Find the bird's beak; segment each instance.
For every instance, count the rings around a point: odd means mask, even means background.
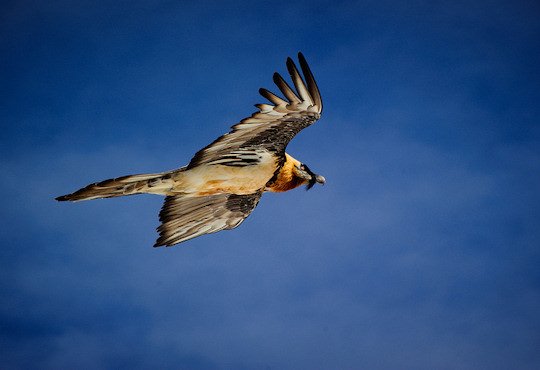
[[[316,175],[316,178],[315,179],[317,183],[324,185],[326,181],[324,177],[320,175]]]

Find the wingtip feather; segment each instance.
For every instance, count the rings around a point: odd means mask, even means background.
[[[310,94],[314,100],[314,102],[317,106],[320,114],[322,112],[323,106],[322,100],[318,86],[311,70],[303,54],[299,51],[298,56],[299,62]]]
[[[314,99],[311,95],[311,93],[305,83],[293,60],[289,57],[287,60],[286,64],[290,77],[293,82],[297,92],[302,100],[302,101],[306,102],[310,105],[315,105]]]
[[[294,91],[287,83],[279,73],[275,72],[273,76],[273,80],[279,89],[291,103],[301,103],[301,102],[300,98],[296,95]]]

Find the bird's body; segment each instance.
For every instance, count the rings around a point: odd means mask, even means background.
[[[131,175],[91,184],[71,194],[58,197],[58,201],[74,201],[113,197],[144,193],[165,195],[166,199],[160,215],[161,225],[158,229],[160,236],[155,246],[173,245],[200,235],[236,227],[252,212],[264,191],[284,192],[305,184],[310,188],[315,183],[325,183],[324,177],[315,174],[306,166],[285,152],[288,142],[301,130],[319,119],[322,108],[322,103],[316,83],[303,56],[299,54],[300,64],[306,80],[305,84],[291,59],[287,59],[287,67],[296,88],[296,94],[278,74],[274,74],[274,81],[286,97],[287,101],[264,89],[260,89],[260,93],[275,105],[258,104],[259,111],[232,127],[231,131],[196,153],[188,165],[179,169],[167,172],[152,174]]]
[[[177,182],[175,188],[183,192],[200,196],[212,195],[218,193],[232,193],[242,195],[253,193],[265,187],[267,182],[273,175],[277,167],[276,159],[269,152],[261,151],[258,155],[257,163],[249,166],[234,166],[218,164],[204,164],[178,173]]]

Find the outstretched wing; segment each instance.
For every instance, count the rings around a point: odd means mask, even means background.
[[[262,192],[245,195],[227,194],[220,194],[202,197],[167,196],[163,207],[160,213],[160,219],[162,223],[157,229],[160,235],[154,247],[163,246],[170,246],[204,234],[214,233],[226,229],[232,229],[238,226],[249,215],[259,202]]]
[[[260,88],[259,93],[273,104],[255,104],[259,110],[232,127],[230,132],[220,137],[208,146],[197,152],[188,165],[188,169],[204,164],[216,164],[236,166],[241,166],[257,164],[257,152],[263,149],[283,157],[286,146],[290,140],[300,131],[318,120],[322,111],[322,102],[318,87],[310,69],[303,55],[299,52],[298,57],[305,81],[302,78],[292,59],[288,58],[286,64],[296,91],[292,89],[278,73],[274,73],[273,80],[285,97],[284,99],[265,89]]]

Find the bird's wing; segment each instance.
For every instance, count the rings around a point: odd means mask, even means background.
[[[262,191],[247,195],[225,194],[220,194],[202,197],[167,196],[159,216],[162,223],[157,229],[160,235],[154,246],[170,246],[198,236],[236,227],[249,215],[259,202]]]
[[[265,89],[260,88],[259,93],[273,104],[255,104],[259,110],[232,127],[230,132],[225,134],[206,147],[196,153],[188,165],[188,169],[204,164],[218,164],[236,166],[243,166],[257,164],[257,159],[261,149],[283,156],[286,147],[290,140],[300,131],[318,120],[322,111],[322,102],[318,87],[303,54],[298,54],[301,69],[305,79],[305,83],[292,59],[288,58],[286,64],[296,91],[292,89],[278,73],[274,73],[273,80],[286,99],[284,99]]]

